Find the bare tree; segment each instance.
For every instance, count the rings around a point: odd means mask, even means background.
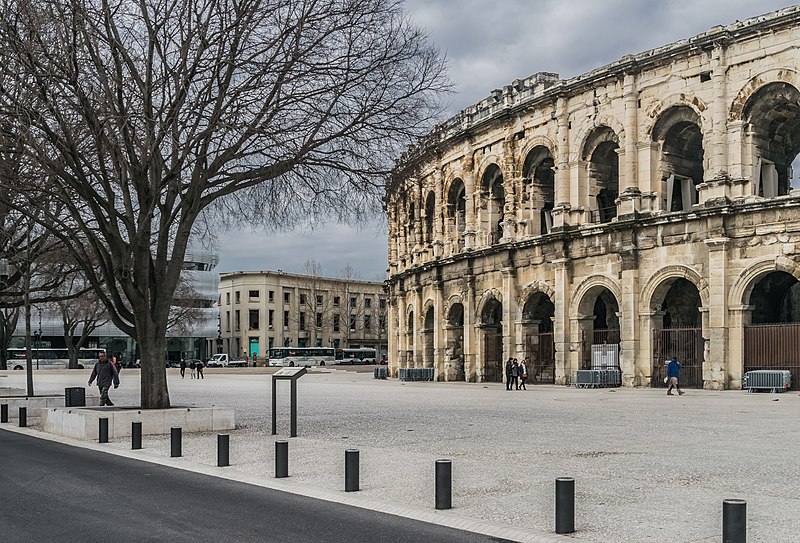
[[[0,0],[0,126],[8,126],[29,174],[19,190],[0,192],[7,204],[48,228],[71,252],[98,293],[115,325],[138,341],[142,355],[141,404],[145,409],[170,406],[163,357],[171,303],[192,232],[205,221],[255,216],[269,228],[288,228],[296,217],[315,218],[334,212],[346,216],[378,204],[384,183],[400,150],[426,132],[441,111],[441,94],[448,89],[444,60],[406,16],[400,2],[388,0],[77,0]],[[42,194],[54,194],[66,211],[58,214],[40,203]]]
[[[0,370],[8,370],[7,361],[8,349],[11,343],[17,324],[19,316],[19,308],[0,308]]]

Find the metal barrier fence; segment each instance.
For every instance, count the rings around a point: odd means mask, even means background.
[[[780,324],[758,324],[744,327],[744,372],[759,370],[788,370],[791,374],[791,390],[800,390],[800,323],[782,323]]]
[[[402,381],[433,381],[435,369],[433,368],[400,368],[398,371],[398,378]]]
[[[621,371],[617,368],[605,369],[579,370],[576,372],[575,385],[578,388],[608,388],[621,386]]]
[[[388,368],[384,366],[378,366],[380,367],[375,367],[374,370],[373,375],[374,379],[384,379],[384,380],[388,378]]]

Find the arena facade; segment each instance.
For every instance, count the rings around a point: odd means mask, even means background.
[[[800,152],[800,8],[793,7],[735,24],[715,27],[696,37],[633,56],[566,81],[545,72],[512,83],[440,125],[400,158],[388,187],[385,202],[389,219],[390,360],[392,373],[403,367],[435,367],[439,381],[502,382],[505,359],[530,357],[534,382],[570,384],[578,371],[600,361],[621,367],[623,386],[663,386],[663,360],[675,354],[683,364],[683,386],[741,389],[744,371],[774,367],[792,370],[794,388],[800,379],[800,190],[793,190],[793,163]]]

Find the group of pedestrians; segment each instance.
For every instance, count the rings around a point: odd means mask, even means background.
[[[203,369],[204,365],[202,361],[198,360],[192,360],[188,365],[190,372],[190,379],[204,379]],[[185,371],[187,367],[186,361],[183,358],[180,363],[180,373],[182,380],[185,376]]]
[[[528,364],[528,359],[524,359],[521,363],[515,358],[509,358],[506,364],[505,370],[506,376],[506,390],[526,390],[526,383],[528,376],[527,370]]]

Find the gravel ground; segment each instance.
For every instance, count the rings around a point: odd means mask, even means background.
[[[795,459],[800,446],[800,433],[794,431],[800,414],[800,396],[795,392],[773,395],[689,390],[685,396],[666,397],[663,390],[637,389],[582,390],[550,386],[529,386],[529,391],[507,392],[501,384],[405,383],[373,380],[369,373],[311,371],[299,381],[299,437],[290,440],[290,475],[293,480],[334,491],[343,489],[345,448],[360,449],[362,495],[366,498],[432,508],[434,461],[443,457],[453,459],[454,508],[459,514],[549,532],[554,525],[553,488],[556,476],[576,477],[576,527],[581,538],[598,542],[621,543],[651,541],[708,542],[721,540],[721,505],[724,498],[740,498],[748,501],[748,542],[785,543],[800,541],[800,474]],[[236,408],[237,429],[231,432],[231,469],[269,477],[273,476],[275,436],[270,436],[270,376],[261,369],[206,370],[206,380],[180,379],[177,370],[168,370],[172,405],[226,405]],[[213,433],[184,434],[183,453],[186,463],[216,465],[216,439]],[[63,393],[63,387],[84,385],[89,371],[36,373],[37,393]],[[139,403],[138,370],[122,372],[123,386],[110,395],[117,405]],[[289,430],[289,385],[278,383],[278,439],[285,439]],[[169,456],[169,436],[145,436],[144,448],[155,456]],[[0,371],[0,386],[24,386],[24,374]],[[127,438],[110,444],[123,450],[131,445]]]

